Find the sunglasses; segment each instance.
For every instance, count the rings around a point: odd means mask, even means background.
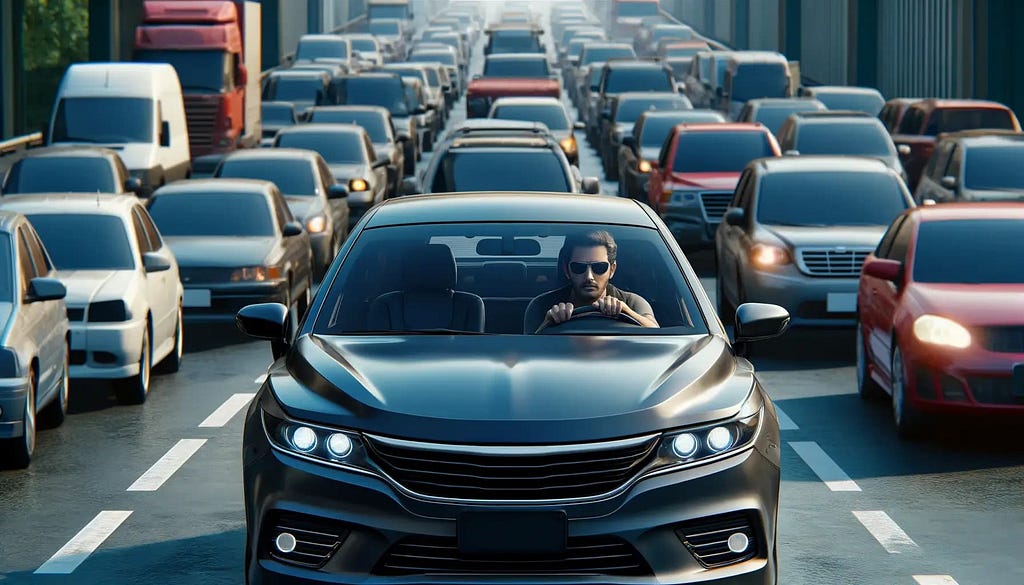
[[[569,268],[571,272],[577,275],[585,274],[589,267],[595,275],[603,275],[610,269],[610,262],[586,262],[574,261],[569,263]]]

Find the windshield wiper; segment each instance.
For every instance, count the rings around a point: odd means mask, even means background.
[[[401,330],[375,330],[351,332],[345,333],[356,335],[492,335],[494,334],[484,332],[442,328],[431,328],[427,329]]]

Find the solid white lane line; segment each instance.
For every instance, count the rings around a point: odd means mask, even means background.
[[[254,382],[257,385],[261,385],[266,380],[268,376],[267,374],[263,374],[255,379]]]
[[[133,511],[102,511],[48,560],[35,570],[35,574],[70,574],[83,562],[131,515]]]
[[[775,408],[781,431],[790,430],[798,430],[799,428],[797,424],[776,404]]]
[[[156,491],[200,448],[204,445],[207,439],[182,439],[175,445],[159,460],[132,484],[126,491]]]
[[[822,449],[816,442],[790,442],[789,444],[812,470],[826,485],[831,491],[861,491],[861,489]]]
[[[222,427],[228,423],[238,412],[248,404],[255,395],[254,393],[236,393],[231,396],[202,422],[198,426],[201,428],[217,428]]]
[[[950,575],[914,575],[913,577],[918,585],[959,585]]]
[[[854,515],[876,540],[891,554],[896,554],[916,549],[916,544],[884,511],[852,511]]]

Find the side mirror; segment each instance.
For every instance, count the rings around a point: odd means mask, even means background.
[[[769,339],[780,336],[787,329],[790,322],[790,314],[783,308],[777,305],[758,303],[744,303],[737,308],[735,318],[735,343],[745,343]]]
[[[912,151],[910,146],[906,144],[898,144],[897,147],[897,152],[899,156],[904,157],[909,156]]]
[[[238,68],[237,75],[238,84],[243,86],[247,85],[248,81],[248,74],[247,67],[243,64],[239,64]]]
[[[400,135],[396,136],[395,141],[399,143],[406,143],[410,141],[411,137],[406,135]]]
[[[390,161],[386,156],[383,158],[377,158],[373,163],[371,167],[375,169],[387,166]]]
[[[160,129],[160,136],[159,138],[161,147],[167,147],[171,146],[171,142],[169,122],[167,121],[162,121]]]
[[[330,200],[334,200],[347,198],[348,191],[344,186],[335,184],[328,187],[327,198]]]
[[[41,301],[59,300],[65,298],[67,293],[65,285],[55,278],[42,277],[38,277],[30,280],[25,302],[30,303]]]
[[[283,226],[282,233],[284,237],[293,237],[299,235],[303,233],[303,229],[301,224],[297,221],[290,221]]]
[[[258,339],[270,340],[272,344],[272,350],[275,360],[287,352],[287,344],[286,337],[288,329],[289,309],[282,304],[278,303],[262,303],[243,307],[236,315],[235,322],[238,329],[246,335]]]
[[[151,273],[167,271],[171,268],[171,264],[169,260],[163,256],[154,252],[148,252],[143,254],[143,265],[146,273]]]
[[[944,176],[940,179],[940,183],[943,188],[950,190],[955,190],[958,186],[958,182],[955,176]]]
[[[417,180],[412,177],[406,177],[402,179],[401,188],[401,195],[412,195],[417,194],[419,190]]]
[[[745,222],[745,212],[743,208],[734,207],[727,210],[723,219],[728,225],[742,227]]]
[[[901,262],[889,259],[876,258],[865,262],[862,271],[864,275],[869,276],[896,283],[900,278],[903,266]]]
[[[142,192],[144,187],[143,183],[141,179],[137,177],[129,177],[124,182],[124,186],[125,191],[134,193],[138,195],[138,194]]]
[[[600,180],[596,177],[584,177],[581,183],[582,189],[585,194],[600,194]]]
[[[386,153],[376,153],[376,160],[375,162],[379,163],[383,162],[385,164],[390,163],[390,156]]]

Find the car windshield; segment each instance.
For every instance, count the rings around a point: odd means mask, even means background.
[[[234,78],[231,56],[225,51],[219,50],[149,50],[139,49],[134,52],[134,61],[152,63],[169,63],[175,68],[184,94],[202,94],[219,93],[226,89],[225,81]]]
[[[678,79],[685,79],[688,75],[692,67],[692,59],[688,58],[672,57],[674,58],[667,58],[665,61],[672,71],[674,76]]]
[[[636,121],[642,113],[646,111],[669,110],[679,109],[678,110],[690,109],[690,103],[685,97],[679,96],[673,96],[669,97],[649,97],[620,101],[616,109],[615,116],[616,123],[632,123]]]
[[[675,38],[685,40],[689,40],[693,38],[693,31],[690,27],[680,26],[670,26],[668,27],[659,27],[654,29],[651,34],[651,43],[657,43],[660,39],[669,38]]]
[[[31,157],[23,159],[12,167],[3,188],[3,194],[62,192],[100,192],[105,193],[120,192],[123,188],[117,182],[114,169],[108,159],[97,157],[65,157]]]
[[[42,240],[57,270],[130,270],[136,267],[125,224],[119,216],[92,214],[45,214],[28,214],[29,219]]]
[[[409,116],[409,110],[406,100],[404,86],[399,76],[393,77],[378,77],[360,76],[347,78],[342,85],[339,101],[344,104],[357,105],[371,105],[384,107],[394,116]]]
[[[298,196],[313,196],[317,194],[317,186],[315,176],[316,171],[312,162],[307,160],[258,158],[249,160],[241,159],[224,161],[218,169],[215,176],[219,178],[241,178],[271,181],[278,187],[282,194]]]
[[[328,59],[346,59],[349,57],[348,50],[348,44],[341,39],[300,39],[295,57],[297,61],[305,60]]]
[[[420,53],[414,53],[407,58],[406,60],[410,62],[423,62],[427,63],[434,62],[438,62],[448,66],[456,67],[457,65],[456,58],[454,54],[447,52],[422,52]]]
[[[1017,146],[977,147],[965,149],[964,188],[978,190],[1003,190],[1024,191],[1024,167],[1021,163],[1024,159],[1024,144]]]
[[[639,140],[641,147],[659,147],[663,145],[673,127],[681,123],[710,123],[723,122],[723,117],[716,112],[706,111],[701,112],[687,111],[676,117],[654,117],[646,118],[642,126]]]
[[[544,78],[548,77],[549,73],[547,61],[543,59],[486,59],[483,75],[487,77],[535,78]]]
[[[778,105],[762,105],[757,108],[752,121],[761,123],[765,126],[776,136],[780,130],[783,124],[791,114],[796,113],[814,111],[818,111],[818,109],[812,105],[800,104],[782,104]]]
[[[96,97],[74,97],[59,99],[53,125],[52,143],[71,142],[119,144],[124,143],[154,143],[156,125],[153,116],[155,105],[155,100],[144,98]]]
[[[275,145],[279,147],[305,149],[317,151],[329,164],[362,164],[366,162],[365,146],[361,135],[354,132],[283,132],[278,134]]]
[[[605,62],[611,59],[624,58],[634,58],[636,55],[632,47],[587,47],[581,55],[580,66],[587,65],[597,62]]]
[[[268,88],[270,90],[266,98],[281,101],[304,102],[317,102],[318,92],[324,92],[324,83],[321,77],[317,76],[301,77],[289,77],[278,77]]]
[[[925,133],[931,135],[975,129],[993,129],[1016,130],[1014,126],[1011,113],[1007,110],[992,108],[947,108],[935,111],[930,118]]]
[[[671,76],[661,67],[634,67],[630,68],[612,69],[608,73],[604,89],[604,93],[621,93],[631,91],[674,91]]]
[[[454,149],[439,163],[430,192],[485,191],[539,191],[570,192],[569,177],[559,158],[550,149],[491,148],[493,149],[462,150]],[[529,172],[522,171],[529,168]]]
[[[490,49],[492,54],[500,53],[541,52],[540,38],[530,30],[506,30],[504,31],[497,31],[492,34],[490,44]]]
[[[418,80],[424,84],[424,87],[429,87],[428,82],[428,77],[425,71],[412,67],[397,68],[389,67],[385,70],[391,73],[396,73],[402,77],[403,81],[407,79],[413,79]]]
[[[830,110],[852,110],[865,112],[873,116],[878,115],[885,103],[884,99],[879,95],[864,93],[838,93],[822,92],[814,94],[814,97],[825,105]]]
[[[771,225],[798,226],[888,226],[908,205],[899,177],[890,173],[864,172],[782,172],[767,175],[762,179],[756,202],[758,223]]]
[[[376,43],[373,39],[351,39],[350,41],[352,46],[355,51],[370,53],[374,53],[378,52],[378,47]]]
[[[1014,284],[1024,284],[1024,219],[974,219],[962,220],[927,221],[919,226],[913,261],[913,279],[918,282],[929,283]]]
[[[627,17],[631,18],[647,16],[657,16],[659,13],[659,6],[658,2],[634,2],[636,1],[622,2],[620,1],[615,3],[617,17]]]
[[[401,3],[397,4],[370,4],[367,9],[367,16],[369,21],[372,22],[377,19],[400,19],[404,20],[409,18],[409,8],[408,4]]]
[[[13,293],[14,277],[12,271],[12,260],[11,235],[8,233],[0,233],[0,265],[0,301],[11,301],[13,297]]]
[[[747,63],[739,66],[732,78],[732,85],[730,99],[741,102],[758,98],[778,98],[787,96],[789,85],[789,79],[787,75],[787,65],[780,63]]]
[[[261,108],[261,115],[263,124],[286,125],[291,125],[296,123],[296,118],[294,108],[289,105],[273,105],[263,104]]]
[[[689,58],[691,59],[699,52],[707,50],[707,46],[695,47],[670,47],[672,46],[666,48],[665,53],[665,58]],[[685,62],[689,65],[689,60]]]
[[[386,118],[377,112],[369,111],[344,111],[318,110],[314,109],[310,123],[329,123],[356,124],[365,129],[374,143],[382,143],[390,141],[388,130],[388,122]]]
[[[499,119],[539,122],[544,124],[551,130],[566,130],[570,128],[570,122],[563,107],[559,104],[545,105],[521,104],[497,105],[491,117]]]
[[[566,237],[601,229],[610,233],[617,243],[616,271],[610,282],[617,288],[639,295],[650,304],[661,328],[619,327],[601,318],[579,324],[586,330],[573,329],[572,334],[671,335],[707,334],[708,328],[702,320],[691,288],[659,232],[650,228],[593,224],[504,222],[500,223],[455,223],[390,226],[368,229],[360,233],[332,282],[314,326],[314,333],[325,335],[354,335],[394,330],[395,326],[378,317],[388,300],[409,289],[429,298],[433,286],[448,299],[452,290],[481,297],[484,307],[483,332],[516,335],[535,331],[539,324],[525,314],[532,299],[568,285],[558,259]],[[405,315],[406,322],[424,322],[426,315]],[[436,258],[433,264],[424,264],[424,258]]]
[[[865,122],[846,123],[836,120],[801,125],[797,131],[795,147],[801,154],[836,155],[856,155],[880,157],[896,155],[895,147],[889,135],[882,124],[873,118]]]
[[[679,135],[677,149],[672,168],[675,172],[693,173],[698,172],[739,172],[753,159],[775,155],[767,135],[763,132],[748,132],[726,131],[718,132],[702,131],[685,133]]]
[[[401,34],[401,27],[400,23],[396,21],[378,20],[370,20],[368,24],[368,32],[375,35],[382,36],[396,36]]]
[[[161,234],[168,236],[271,237],[275,235],[273,220],[265,196],[261,193],[204,193],[185,193],[157,196],[150,201],[149,211]]]

